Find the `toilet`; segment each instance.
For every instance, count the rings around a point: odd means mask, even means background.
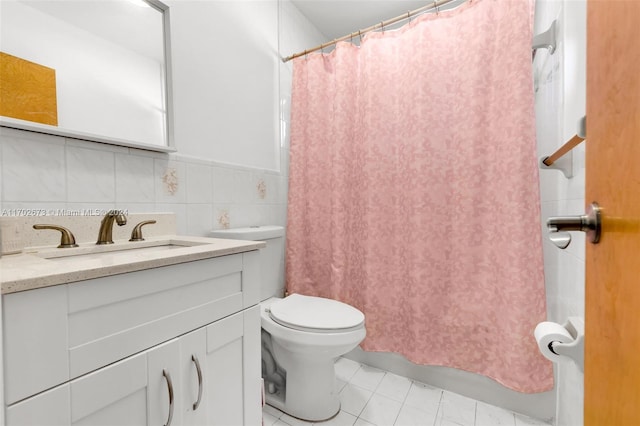
[[[336,391],[334,363],[336,358],[355,348],[365,337],[364,313],[349,305],[332,299],[293,294],[283,298],[284,288],[284,228],[279,226],[261,226],[212,231],[211,236],[217,238],[262,241],[267,242],[267,247],[261,250],[261,303],[262,343],[262,374],[265,384],[266,403],[292,416],[306,421],[322,421],[332,418],[340,411],[340,402]]]

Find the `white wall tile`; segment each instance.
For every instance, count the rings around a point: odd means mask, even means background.
[[[213,198],[213,188],[212,167],[210,166],[198,164],[192,164],[186,163],[186,198],[188,203],[211,203]]]
[[[25,132],[19,135],[13,132],[5,132],[1,135],[2,145],[2,169],[3,201],[66,201],[66,166],[64,139],[56,137],[48,137],[29,132]],[[30,139],[33,135],[37,135],[34,139]],[[4,136],[6,134],[12,135],[10,137]]]
[[[163,203],[186,203],[186,177],[185,164],[179,161],[162,159],[154,159],[154,182],[156,198],[156,202]]]
[[[213,203],[232,203],[234,200],[234,193],[236,192],[235,183],[235,170],[230,168],[214,167],[213,170]]]
[[[245,203],[241,204],[234,204],[230,206],[231,227],[243,227],[259,225],[261,224],[261,209],[257,205],[250,203]]]
[[[285,175],[280,177],[279,188],[280,188],[279,195],[278,203],[282,204],[286,204],[288,200],[288,179]]]
[[[211,204],[187,204],[187,235],[202,236],[207,236],[213,228],[213,217]]]
[[[66,146],[66,153],[67,177],[67,186],[68,190],[67,199],[70,202],[115,202],[115,162],[114,153],[109,151],[102,151],[71,146]]]
[[[283,219],[281,216],[282,209],[280,205],[274,204],[263,204],[255,206],[259,214],[259,224],[266,225],[280,225],[283,223]]]
[[[544,152],[549,155],[576,133],[576,120],[585,113],[585,36],[586,28],[585,1],[541,0],[536,3],[535,34],[547,29],[553,19],[559,20],[558,48],[553,55],[536,59],[534,74],[538,76],[538,89],[536,93],[536,124],[538,136],[538,153]],[[545,276],[547,294],[548,320],[562,323],[571,315],[584,316],[584,261],[585,239],[583,233],[571,232],[572,242],[566,250],[559,250],[549,243],[544,232]],[[584,198],[585,184],[584,155],[586,144],[582,143],[572,151],[574,176],[568,179],[558,172],[550,170],[540,170],[541,197],[543,201],[552,201],[543,205],[543,221],[548,215],[561,216],[585,214]],[[582,394],[580,386],[568,386],[571,370],[562,365],[557,367],[557,399],[556,416],[560,425],[560,419],[575,419],[582,410]],[[535,421],[516,417],[517,425],[541,424]],[[549,78],[541,82],[540,76]]]
[[[251,172],[244,170],[235,170],[233,177],[233,202],[236,204],[248,204],[254,202],[257,198],[256,194],[257,190]]]
[[[176,223],[177,235],[188,235],[187,216],[187,204],[182,204],[170,203],[166,204],[160,203],[156,203],[156,212],[160,213],[164,212],[175,213],[176,215]]]
[[[558,388],[558,405],[565,408],[558,410],[557,426],[567,426],[580,425],[584,424],[583,411],[575,408],[577,401],[580,408],[579,402],[583,400],[584,396],[584,375],[572,361],[558,365],[559,373],[563,379]]]
[[[214,204],[213,209],[213,218],[212,229],[227,229],[237,227],[232,216],[232,210],[231,205],[227,204]]]
[[[155,202],[154,168],[154,158],[136,155],[116,153],[115,158],[116,188],[116,202],[121,203],[151,203]]]
[[[136,203],[126,202],[124,203],[116,203],[116,208],[124,211],[127,213],[155,213],[156,209],[155,203],[151,202],[152,203]]]

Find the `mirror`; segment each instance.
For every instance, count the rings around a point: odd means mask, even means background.
[[[1,0],[0,6],[0,125],[87,140],[166,152],[173,151],[170,129],[169,51],[169,12],[167,6],[155,0]]]

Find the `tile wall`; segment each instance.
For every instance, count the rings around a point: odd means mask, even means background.
[[[172,212],[177,215],[177,234],[204,236],[212,229],[270,224],[285,225],[287,176],[277,172],[230,165],[186,157],[179,154],[164,154],[18,130],[2,127],[0,131],[0,215],[9,216],[50,213],[54,215],[65,210],[84,212],[97,216],[112,208],[124,209],[132,213],[157,212]]]
[[[541,49],[534,62],[534,84],[536,92],[536,115],[538,150],[538,156],[548,156],[577,133],[577,120],[586,113],[586,2],[566,0],[539,0],[536,5],[535,34],[546,30],[555,18],[558,24],[558,44],[556,52],[552,55]],[[548,217],[585,214],[585,155],[586,143],[583,142],[569,154],[573,162],[573,177],[567,178],[557,170],[540,170],[540,182],[543,232],[543,241],[548,320],[563,324],[570,315],[584,318],[585,306],[585,240],[583,232],[572,232],[572,242],[566,250],[560,250],[549,241],[545,224]],[[560,426],[572,426],[583,424],[583,374],[571,360],[555,365],[557,398],[555,423]]]
[[[222,72],[235,69],[237,60],[224,59],[224,55],[197,55],[205,49],[199,36],[190,43],[183,43],[187,36],[197,36],[197,31],[210,31],[206,28],[183,24],[193,11],[180,3],[173,4],[175,15],[172,24],[174,63],[176,82],[176,154],[165,154],[0,127],[0,215],[33,214],[38,211],[91,210],[98,214],[112,208],[127,209],[131,212],[174,212],[177,217],[177,233],[204,236],[212,229],[268,224],[285,225],[286,215],[291,77],[293,68],[292,62],[282,63],[279,58],[320,43],[325,39],[289,0],[280,0],[253,8],[243,23],[243,47],[252,49],[248,54],[269,58],[276,66],[277,81],[272,81],[272,87],[250,95],[264,97],[261,102],[279,98],[280,104],[272,107],[280,113],[274,120],[280,124],[280,136],[273,135],[268,125],[248,146],[245,133],[239,132],[222,135],[212,131],[209,121],[187,121],[192,111],[230,113],[223,107],[231,100],[223,99],[212,106],[205,92],[197,91],[198,96],[191,96],[194,87],[204,85],[214,91],[230,85],[245,88],[246,76],[236,72],[223,84],[197,73],[181,75],[185,69],[193,70],[194,62],[206,60],[206,65]],[[271,146],[275,142],[279,148],[279,167],[266,169],[242,166],[262,162],[255,158],[265,145]],[[241,139],[245,145],[235,157],[224,156],[216,147],[233,145]],[[262,112],[246,108],[234,118],[257,125],[254,118]],[[215,3],[216,10],[235,17],[241,5]],[[269,43],[277,41],[277,53]],[[230,33],[225,42],[233,40]]]

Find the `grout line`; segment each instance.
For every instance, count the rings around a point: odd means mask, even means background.
[[[438,418],[440,414],[441,407],[443,399],[444,392],[442,391],[441,390],[440,397],[440,398],[438,402],[438,408],[436,411],[436,415],[434,421],[433,426],[437,426]]]

